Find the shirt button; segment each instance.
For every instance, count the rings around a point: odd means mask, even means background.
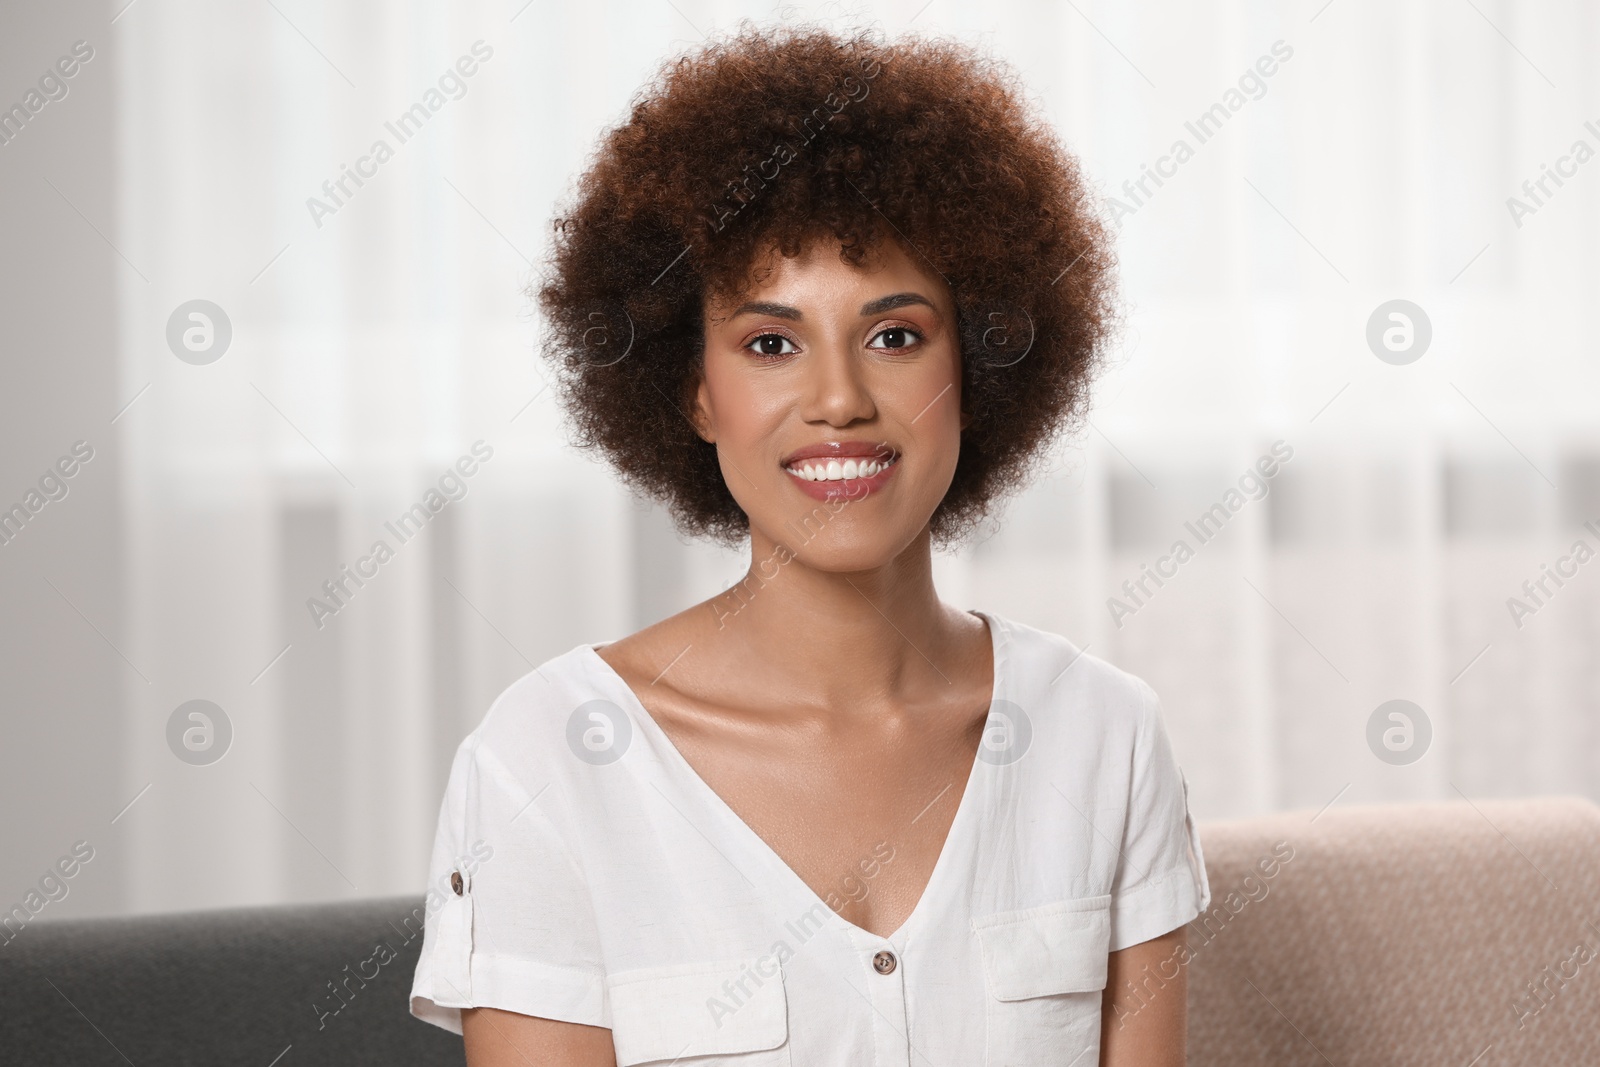
[[[458,896],[463,895],[463,880],[459,871],[452,871],[450,882],[453,892]]]
[[[896,957],[892,952],[885,950],[876,953],[873,959],[874,968],[879,974],[887,975],[893,972],[897,965]]]

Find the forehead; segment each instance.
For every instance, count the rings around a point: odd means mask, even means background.
[[[860,300],[864,293],[868,298],[894,291],[919,291],[940,306],[948,306],[951,296],[945,282],[922,257],[892,238],[877,241],[858,267],[842,258],[838,239],[817,238],[806,244],[797,256],[784,256],[775,244],[769,244],[757,255],[740,289],[707,294],[707,311],[723,315],[743,301],[773,300],[799,307],[809,303],[825,303],[835,299]]]

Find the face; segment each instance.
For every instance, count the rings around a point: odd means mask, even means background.
[[[747,292],[706,301],[704,374],[697,390],[694,418],[702,437],[716,445],[725,482],[750,521],[753,556],[762,560],[782,544],[807,566],[849,572],[885,565],[920,537],[954,477],[965,419],[961,412],[961,361],[953,299],[944,281],[913,253],[886,239],[861,269],[842,262],[835,243],[817,242],[796,258],[770,254]]]

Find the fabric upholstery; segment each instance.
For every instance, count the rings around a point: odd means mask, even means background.
[[[0,1065],[90,1067],[169,1067],[228,1064],[249,1067],[371,1064],[404,1067],[465,1064],[460,1038],[418,1022],[408,1015],[408,993],[420,946],[423,909],[421,897],[372,900],[343,904],[210,911],[168,916],[29,923],[0,952]]]
[[[1189,927],[1189,1061],[1192,1067],[1346,1067],[1600,1065],[1600,807],[1579,797],[1541,799],[1349,807],[1287,813],[1260,819],[1202,824],[1201,835],[1213,894],[1211,910]],[[1281,841],[1294,853],[1267,879],[1257,865]]]
[[[1469,1067],[1600,1065],[1600,806],[1575,798],[1333,808],[1200,826],[1213,906],[1188,929],[1189,1061],[1193,1067]],[[0,1064],[140,1065],[462,1065],[461,1039],[409,1017],[407,996],[420,942],[421,899],[397,898],[344,904],[219,911],[172,916],[33,923],[0,948]],[[1159,970],[1138,982],[1146,999],[1163,994]]]

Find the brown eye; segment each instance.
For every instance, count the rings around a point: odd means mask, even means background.
[[[766,357],[777,357],[791,354],[798,351],[793,342],[783,335],[774,333],[757,335],[746,347],[759,355]]]
[[[915,331],[905,327],[896,326],[879,331],[873,338],[873,342],[882,341],[882,345],[869,343],[869,347],[889,349],[898,349],[910,346],[921,339],[920,335]]]

